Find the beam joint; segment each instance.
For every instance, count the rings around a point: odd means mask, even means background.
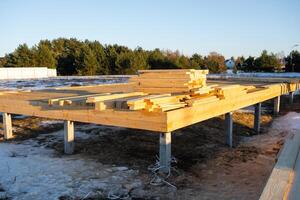
[[[171,132],[167,132],[165,133],[161,133],[160,136],[160,141],[159,156],[160,172],[167,173],[171,172],[170,171],[171,165]]]
[[[75,139],[74,132],[74,123],[75,122],[66,120],[64,123],[64,153],[67,154],[73,154],[74,152],[74,137]]]
[[[3,122],[4,138],[6,140],[13,138],[12,127],[12,121],[11,114],[7,113],[2,113]]]
[[[226,143],[231,149],[233,145],[233,125],[232,112],[229,112],[225,114],[225,118],[226,132]]]
[[[260,128],[261,112],[261,103],[257,103],[256,105],[255,103],[255,107],[254,120],[254,129],[257,134],[261,133],[260,132]]]

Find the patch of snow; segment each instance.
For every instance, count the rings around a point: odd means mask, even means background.
[[[296,130],[296,132],[300,133],[300,113],[294,112],[289,112],[289,113],[285,115],[275,119],[271,126],[271,129],[274,130],[287,131]]]
[[[56,124],[61,124],[65,122],[58,120],[44,120],[40,122],[39,125],[40,126],[45,127]]]
[[[242,108],[238,110],[237,110],[233,112],[244,113],[254,113],[255,111],[255,106],[247,106],[249,107]],[[262,113],[267,113],[268,111],[268,109],[262,105],[261,110]]]
[[[119,77],[113,78],[104,78],[100,76],[99,77],[95,76],[87,77],[78,76],[76,77],[62,77],[50,78],[40,79],[18,80],[0,80],[0,89],[21,90],[38,90],[47,89],[51,87],[63,87],[75,85],[76,86],[94,85],[101,84],[122,83],[127,81],[129,79],[127,78],[117,78]]]
[[[16,119],[24,119],[28,117],[29,116],[21,115],[13,115],[13,118]]]
[[[92,160],[80,158],[79,155],[67,156],[56,158],[53,150],[40,147],[32,147],[31,145],[19,144],[14,144],[0,143],[0,168],[1,174],[0,179],[0,183],[8,196],[13,198],[22,200],[33,199],[57,199],[61,196],[68,196],[80,198],[93,195],[99,195],[100,192],[105,198],[109,194],[128,195],[128,190],[123,186],[134,183],[138,187],[142,186],[142,182],[136,178],[138,171],[131,170],[126,167],[114,167],[103,165]]]

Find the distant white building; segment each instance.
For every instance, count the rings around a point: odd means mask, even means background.
[[[225,65],[227,68],[227,73],[231,73],[229,74],[233,73],[233,69],[235,65],[235,64],[234,60],[230,59],[226,59],[228,60],[225,60]]]
[[[228,60],[225,60],[225,65],[227,68],[228,69],[233,69],[235,65],[235,64],[234,60],[230,59],[226,59]]]
[[[2,67],[4,68],[0,68],[0,80],[19,79],[28,79],[43,78],[56,77],[57,75],[56,69],[49,69],[46,67]]]

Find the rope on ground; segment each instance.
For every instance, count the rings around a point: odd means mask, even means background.
[[[152,174],[153,177],[152,178],[150,181],[150,184],[154,186],[159,186],[165,184],[177,190],[177,187],[166,180],[167,179],[171,176],[173,170],[174,171],[178,173],[178,172],[173,166],[172,168],[172,164],[176,164],[177,162],[176,158],[172,156],[170,166],[171,164],[171,166],[167,174],[159,173],[159,170],[166,166],[161,166],[159,160],[158,156],[156,156],[156,160],[154,164],[149,166],[148,169]]]
[[[116,199],[124,200],[129,199],[130,196],[128,194],[124,195],[120,194],[122,195],[113,194],[113,193],[111,190],[108,194],[107,198],[110,200],[118,200]]]

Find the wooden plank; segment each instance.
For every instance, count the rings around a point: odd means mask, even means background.
[[[172,110],[182,108],[186,106],[187,104],[182,102],[181,103],[165,104],[160,104],[156,106],[159,106],[152,109],[155,112],[163,112]]]
[[[190,89],[186,88],[175,88],[177,87],[171,88],[172,87],[168,88],[149,88],[139,87],[135,89],[138,91],[143,92],[151,94],[155,94],[168,93],[173,93],[171,94],[178,93],[189,93],[190,91]]]
[[[159,76],[160,79],[171,79],[175,78],[184,79],[189,79],[189,80],[194,77],[193,75],[184,73],[174,73],[170,72],[168,73],[160,73]],[[135,78],[152,79],[156,79],[158,78],[158,74],[153,72],[154,73],[148,72],[150,73],[145,73],[139,74],[139,76],[138,77],[130,78],[129,81],[132,80],[137,79]]]
[[[110,100],[106,101],[101,101],[93,103],[95,104],[95,107],[94,107],[96,111],[103,111],[108,109],[112,109],[115,108],[116,105],[115,102],[116,101]]]
[[[152,82],[142,81],[137,83],[139,87],[146,88],[182,88],[184,90],[188,89],[189,90],[195,88],[190,85],[186,83],[179,83],[171,82],[170,80],[170,83],[164,82],[166,83],[162,83],[158,81],[159,82]]]
[[[285,84],[276,84],[271,87],[265,90],[241,95],[234,98],[224,99],[221,100],[216,103],[213,102],[205,104],[205,106],[200,105],[196,105],[192,107],[187,107],[177,110],[167,112],[168,131],[172,131],[186,126],[195,123],[217,116],[251,105],[273,98],[282,94],[282,92],[285,92],[287,85]]]
[[[300,135],[296,133],[297,134],[291,134],[289,138],[286,139],[284,146],[281,152],[277,162],[275,166],[261,195],[260,200],[286,199],[287,196],[294,178],[294,169],[299,150],[300,144]]]
[[[169,96],[163,97],[157,96],[159,97],[145,98],[144,100],[145,102],[153,104],[168,103],[176,103],[185,98],[189,98],[188,97],[187,95],[176,95],[174,96]]]
[[[47,103],[43,103],[46,105],[35,106],[33,102],[29,101],[10,99],[0,98],[0,111],[3,112],[26,115],[30,116],[43,117],[53,119],[62,120],[66,120],[82,122],[99,124],[124,127],[141,129],[162,132],[166,131],[166,114],[153,112],[152,113],[146,112],[118,111],[114,110],[97,111],[92,108],[91,109],[75,110],[67,110],[63,107],[59,110],[51,108]],[[18,109],[16,109],[16,105],[18,105]]]
[[[299,187],[300,189],[300,154],[298,151],[298,154],[295,165],[294,170],[294,177],[293,182],[289,191],[288,190],[288,195],[287,195],[289,200],[299,200],[300,198]]]
[[[161,75],[157,75],[156,73],[156,77],[152,78],[150,78],[142,76],[136,77],[129,79],[129,82],[137,81],[138,82],[150,82],[154,83],[159,81],[161,83],[183,83],[181,84],[188,83],[192,83],[193,80],[189,77],[185,78],[175,78],[171,73],[169,79],[165,78],[161,78]]]
[[[229,98],[233,98],[237,96],[243,95],[247,93],[247,91],[244,86],[238,85],[230,85],[228,86],[216,87],[215,90],[216,93],[215,93],[219,98],[224,99]]]
[[[203,104],[215,102],[220,100],[221,99],[217,98],[217,96],[208,96],[210,97],[194,98],[186,101],[188,106],[193,106]]]
[[[87,98],[86,102],[89,103],[94,103],[100,101],[112,100],[114,99],[128,97],[132,96],[136,96],[141,95],[141,96],[146,95],[148,94],[141,92],[132,92],[130,93],[123,93],[107,95],[101,96],[102,95],[98,96],[92,97]]]
[[[171,73],[169,72],[174,73],[195,73],[208,74],[209,71],[207,70],[203,70],[187,69],[159,69],[155,70],[138,70],[138,73]]]
[[[164,97],[171,96],[171,94],[162,94],[158,95],[148,95],[144,97],[135,98],[128,100],[127,101],[127,105],[128,105],[130,110],[140,110],[145,108],[146,106],[145,98],[150,99],[160,97]]]
[[[127,101],[128,101],[138,98],[142,98],[139,96],[130,96],[132,97],[127,97],[114,100],[116,105],[115,104],[116,109],[129,109],[129,107],[127,103]]]
[[[87,97],[91,97],[105,95],[110,95],[110,93],[104,93],[100,94],[96,94],[84,95],[80,95],[65,97],[57,98],[49,99],[48,102],[49,105],[52,105],[57,102],[60,104],[64,104],[63,103],[59,103],[59,101],[64,102],[64,100],[72,100],[70,101],[74,100],[73,101],[89,98]]]

